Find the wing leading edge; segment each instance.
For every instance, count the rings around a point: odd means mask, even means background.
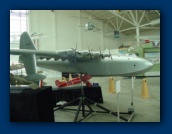
[[[89,60],[102,59],[106,57],[110,57],[110,55],[108,54],[103,54],[99,52],[90,52],[86,50],[84,51],[76,51],[75,49],[75,51],[71,49],[71,50],[54,51],[42,51],[38,50],[22,49],[10,49],[10,54],[13,55],[33,55],[35,54],[37,58],[38,59],[42,60],[45,59],[49,60],[52,59],[56,60],[60,60],[65,61],[63,60],[74,61],[83,61],[87,60],[87,61]]]

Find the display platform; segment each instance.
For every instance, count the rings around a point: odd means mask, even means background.
[[[79,86],[75,87],[71,87],[59,88],[53,88],[54,100],[54,106],[56,106],[56,103],[62,101],[64,101],[69,102],[74,100],[80,97],[81,95],[81,87]],[[95,102],[99,103],[103,103],[103,98],[101,88],[100,86],[94,86],[90,87],[84,86],[84,91],[85,97],[86,97]],[[79,104],[79,100],[75,102],[70,105],[77,105]]]
[[[53,100],[53,96],[52,87],[50,86],[44,86],[44,87],[34,90],[28,87],[10,87],[10,121],[13,122],[54,122]]]

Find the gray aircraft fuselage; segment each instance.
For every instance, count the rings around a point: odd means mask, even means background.
[[[100,60],[95,59],[83,61],[73,61],[71,62],[67,60],[65,61],[57,60],[59,61],[49,60],[50,61],[44,60],[38,60],[37,62],[37,66],[40,67],[49,69],[62,72],[81,73],[86,73],[92,76],[134,76],[140,74],[142,74],[147,71],[151,69],[153,65],[150,61],[142,58],[130,56],[120,55],[122,56],[114,55],[116,56],[112,56],[112,59],[107,57],[103,59],[98,59]]]
[[[16,55],[20,55],[20,59],[24,64],[26,71],[28,80],[41,80],[46,78],[46,75],[42,74],[38,74],[37,71],[36,66],[62,72],[81,73],[86,73],[92,76],[133,76],[144,73],[152,68],[153,64],[149,61],[145,59],[141,58],[131,55],[113,55],[99,52],[93,52],[89,50],[83,51],[78,51],[72,48],[67,50],[53,51],[42,51],[36,50],[36,48],[33,43],[28,33],[24,31],[21,35],[20,40],[20,49],[10,49],[10,54]],[[47,59],[45,60],[42,59]]]

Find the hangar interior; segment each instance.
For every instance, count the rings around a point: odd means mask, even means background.
[[[10,10],[10,48],[19,48],[20,35],[25,31],[29,33],[34,44],[38,50],[51,51],[67,50],[72,48],[80,51],[84,50],[101,52],[102,51],[109,53],[112,55],[118,54],[116,55],[134,54],[140,57],[150,60],[153,64],[153,68],[144,74],[140,74],[134,77],[134,89],[132,95],[132,82],[131,77],[112,76],[102,77],[94,77],[89,81],[92,83],[98,83],[101,88],[103,100],[103,103],[99,103],[103,106],[114,111],[127,111],[131,106],[131,102],[133,98],[134,115],[131,122],[160,122],[160,10]],[[84,122],[125,122],[121,119],[118,120],[118,117],[105,113],[94,113],[85,119]],[[54,116],[55,122],[73,122],[76,112],[77,111],[63,110],[54,111]],[[46,73],[48,77],[44,80],[47,84],[47,86],[51,86],[56,89],[55,81],[58,79],[62,79],[62,72],[41,68],[37,69]],[[110,93],[108,88],[112,88],[110,78],[112,77],[115,81],[120,80],[121,84],[120,89],[121,89],[120,93]],[[144,77],[147,80],[146,84],[148,91],[148,96],[142,98],[143,82]],[[19,56],[10,55],[10,66],[19,63]],[[25,73],[25,69],[14,70],[13,73]],[[77,109],[79,106],[70,106],[68,107]],[[97,108],[93,104],[92,107]]]

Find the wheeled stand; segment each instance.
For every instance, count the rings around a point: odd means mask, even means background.
[[[78,109],[73,109],[65,108],[65,110],[71,110],[76,111],[76,116],[75,114],[74,122],[80,122],[82,121],[87,117],[93,113],[107,113],[111,114],[115,116],[118,116],[118,113],[116,112],[114,112],[106,108],[95,102],[91,100],[86,97],[85,98],[84,91],[82,81],[82,76],[83,74],[80,75],[81,81],[81,97],[78,98],[59,107],[54,109],[54,111],[61,109],[62,109],[67,106],[68,106],[73,103],[79,100],[80,100],[79,102]],[[120,112],[119,118],[125,121],[130,122],[134,114],[134,109],[129,108],[128,112]],[[96,111],[91,108],[90,104],[92,104],[103,110],[104,111]],[[121,114],[127,114],[131,115],[129,119],[126,118],[121,116]],[[79,113],[82,112],[82,118],[80,119],[78,119]],[[89,110],[87,110],[86,111],[85,106],[87,106]]]

